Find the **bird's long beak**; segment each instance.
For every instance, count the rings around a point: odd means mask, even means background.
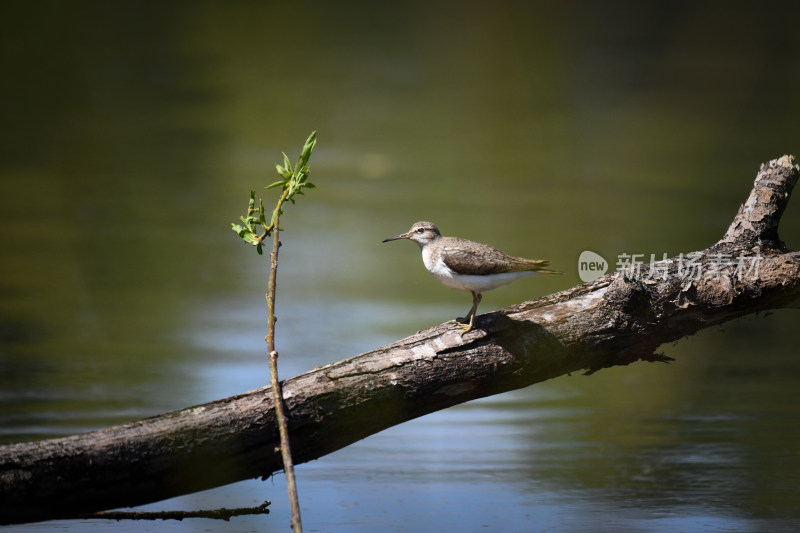
[[[404,239],[409,239],[410,237],[410,233],[408,232],[403,234],[402,234],[389,238],[385,239],[382,241],[383,243],[395,240]]]

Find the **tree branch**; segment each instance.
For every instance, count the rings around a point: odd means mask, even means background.
[[[373,351],[285,380],[283,390],[295,463],[315,459],[396,424],[472,399],[520,388],[574,371],[593,371],[640,360],[665,362],[668,358],[655,352],[659,346],[731,319],[767,309],[796,306],[800,292],[800,254],[788,251],[778,236],[778,224],[798,175],[798,166],[789,155],[762,166],[747,202],[740,209],[724,237],[710,248],[641,267],[641,273],[626,268],[571,289],[478,317],[476,329],[464,335],[444,323]],[[274,406],[268,387],[251,392],[135,422],[72,437],[0,446],[0,524],[70,517],[116,507],[138,505],[275,472],[282,467]],[[699,265],[705,274],[695,278],[688,274],[691,265]],[[722,265],[721,257],[740,259]]]

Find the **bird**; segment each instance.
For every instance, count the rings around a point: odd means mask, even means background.
[[[408,232],[382,240],[383,243],[402,239],[412,240],[420,247],[424,265],[433,277],[449,288],[472,293],[473,305],[465,317],[456,319],[455,324],[466,333],[473,329],[476,310],[482,298],[482,293],[521,279],[539,274],[562,274],[564,273],[546,269],[549,264],[547,260],[533,260],[512,256],[485,244],[456,237],[443,236],[435,224],[422,220],[413,224]]]

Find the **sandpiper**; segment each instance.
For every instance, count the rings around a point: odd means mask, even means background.
[[[466,317],[457,319],[459,326],[466,333],[472,329],[477,308],[482,298],[482,293],[523,278],[539,274],[564,274],[545,269],[548,264],[547,260],[532,260],[511,256],[488,245],[460,238],[442,236],[437,227],[430,222],[422,221],[414,223],[408,232],[383,240],[385,242],[401,239],[408,239],[414,242],[420,247],[424,264],[433,277],[446,286],[458,290],[472,292],[473,304]]]

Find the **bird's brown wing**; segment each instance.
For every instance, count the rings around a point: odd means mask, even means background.
[[[446,244],[442,249],[442,260],[448,268],[462,275],[485,275],[511,272],[528,271],[543,271],[544,267],[548,265],[548,261],[531,260],[514,257],[485,244],[454,238],[452,242]]]

